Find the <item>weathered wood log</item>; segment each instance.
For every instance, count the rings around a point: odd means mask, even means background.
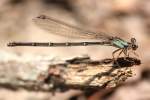
[[[128,58],[119,58],[114,61],[113,59],[106,59],[94,61],[89,58],[91,57],[78,57],[71,59],[62,61],[50,58],[45,59],[45,56],[34,56],[31,58],[30,56],[16,55],[7,54],[7,57],[3,56],[5,58],[1,58],[0,63],[0,86],[12,89],[25,88],[25,89],[34,90],[48,91],[53,89],[56,88],[69,88],[88,89],[92,88],[94,89],[107,88],[114,87],[118,84],[124,82],[127,78],[132,76],[133,75],[132,70],[132,66],[138,65],[141,63],[139,59],[127,57]],[[41,59],[36,59],[39,57]]]

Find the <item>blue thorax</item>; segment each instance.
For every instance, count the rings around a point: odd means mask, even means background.
[[[114,39],[112,42],[115,47],[122,48],[127,48],[129,44],[127,44],[129,43],[121,39],[117,38],[118,39]]]

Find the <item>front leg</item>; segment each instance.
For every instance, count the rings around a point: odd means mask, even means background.
[[[138,57],[140,56],[134,51],[133,50],[133,54]]]
[[[128,52],[128,49],[124,49],[123,52],[125,56],[124,59],[125,60],[129,62],[135,63],[134,62],[127,59],[128,56],[129,58],[129,53],[131,52]]]
[[[136,57],[140,57],[139,56],[134,50],[130,50],[129,52],[128,50],[127,57],[129,57],[131,53],[135,55]],[[126,50],[126,52],[127,52],[127,51]],[[125,52],[124,53],[125,55]]]

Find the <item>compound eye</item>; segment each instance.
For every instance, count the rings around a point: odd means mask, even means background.
[[[135,38],[131,38],[131,43],[136,43],[136,39]]]
[[[135,50],[139,47],[136,45],[132,45],[132,49]]]

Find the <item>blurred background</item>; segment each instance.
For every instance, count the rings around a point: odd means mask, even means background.
[[[70,57],[74,57],[82,55],[89,55],[93,59],[100,59],[108,57],[112,57],[112,51],[117,48],[100,46],[84,47],[51,48],[33,47],[20,47],[10,48],[6,46],[8,42],[17,41],[28,42],[26,41],[48,42],[48,41],[59,42],[74,41],[78,41],[78,39],[73,39],[62,37],[57,36],[50,34],[46,31],[42,30],[33,23],[32,19],[42,14],[50,16],[56,19],[81,28],[91,30],[95,32],[104,32],[109,34],[118,36],[130,42],[130,38],[132,37],[136,38],[139,47],[137,51],[139,58],[142,62],[141,66],[137,66],[134,68],[136,75],[132,78],[126,82],[126,84],[117,88],[115,92],[109,97],[106,99],[115,100],[127,100],[132,98],[132,100],[150,100],[150,66],[149,68],[150,60],[150,4],[150,0],[0,0],[0,45],[1,51],[0,49],[1,54],[9,52],[14,53],[20,54],[37,55],[47,55],[53,57],[59,57],[60,59],[64,59]],[[94,96],[99,95],[99,92]]]

